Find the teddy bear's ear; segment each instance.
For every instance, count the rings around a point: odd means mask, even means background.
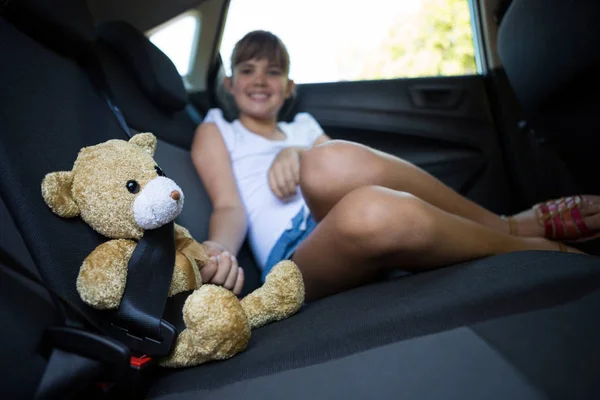
[[[72,195],[72,191],[73,175],[72,171],[60,171],[50,173],[45,176],[42,182],[42,195],[47,205],[51,208],[53,212],[60,216],[68,218],[78,216],[80,212],[79,208],[75,202]]]
[[[133,136],[128,142],[140,147],[147,152],[153,157],[156,147],[157,140],[155,136],[151,133],[140,133]]]

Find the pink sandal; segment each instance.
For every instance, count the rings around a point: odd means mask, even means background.
[[[595,232],[588,228],[583,219],[580,210],[583,200],[581,196],[577,195],[551,200],[537,204],[532,208],[535,212],[538,223],[545,228],[545,237],[552,240],[571,242],[579,242],[588,241],[600,237],[600,232]],[[512,217],[506,217],[509,224],[510,233],[514,235],[518,235],[518,228],[517,221]]]

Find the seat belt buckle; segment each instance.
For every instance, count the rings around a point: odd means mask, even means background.
[[[157,363],[153,358],[146,355],[130,356],[129,371],[119,376],[112,376],[113,379],[95,382],[96,390],[107,397],[128,398],[138,398],[140,394],[145,392],[149,386],[154,376],[154,367]]]
[[[130,391],[139,393],[141,391],[145,388],[149,387],[155,373],[155,367],[157,363],[157,360],[144,354],[139,356],[131,356],[130,361],[130,367],[127,382]]]
[[[135,369],[140,370],[144,368],[146,368],[152,364],[153,360],[152,358],[144,354],[138,357],[134,356],[130,356],[130,366]]]
[[[160,323],[160,338],[152,338],[140,335],[136,335],[133,331],[114,322],[109,322],[104,329],[107,335],[127,346],[134,354],[143,354],[149,357],[165,357],[169,355],[174,347],[177,331],[173,325],[161,318]]]

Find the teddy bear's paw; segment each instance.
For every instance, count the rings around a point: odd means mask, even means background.
[[[290,316],[297,312],[303,304],[305,293],[304,284],[301,272],[295,263],[289,260],[284,260],[275,265],[266,277],[265,284],[244,298],[241,303],[247,315],[252,329],[259,327],[273,321],[281,320]]]
[[[189,329],[184,329],[179,335],[176,340],[176,343],[171,353],[168,357],[164,358],[159,361],[159,365],[165,367],[171,367],[173,368],[194,366],[202,364],[211,360],[210,356],[197,349],[195,345],[195,339],[194,337],[195,333]]]
[[[179,336],[173,352],[170,357],[162,361],[161,365],[168,366],[186,366],[197,365],[206,361],[227,359],[244,350],[248,343],[250,336],[250,329],[247,317],[238,300],[232,292],[219,286],[211,285],[204,285],[189,296],[185,303],[183,310],[184,321],[187,327]]]

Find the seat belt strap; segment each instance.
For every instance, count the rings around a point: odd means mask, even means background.
[[[174,226],[172,222],[159,228],[145,231],[143,237],[139,240],[128,265],[126,287],[119,308],[113,318],[109,318],[103,328],[104,332],[125,344],[134,352],[156,357],[169,355],[177,333],[174,326],[162,319],[174,270],[175,258]],[[90,78],[97,89],[102,95],[124,131],[131,138],[132,132],[119,109],[116,105],[98,56],[96,47],[93,47],[83,62]]]
[[[119,108],[115,103],[112,91],[107,81],[106,76],[102,68],[102,65],[97,53],[97,45],[93,45],[86,57],[83,61],[83,65],[90,79],[97,90],[102,96],[113,114],[117,120],[120,126],[127,136],[131,138],[133,136],[132,132]]]
[[[156,357],[166,356],[170,353],[175,342],[176,330],[174,326],[162,319],[171,282],[175,261],[174,223],[172,222],[159,228],[145,231],[144,235],[137,245],[129,262],[125,292],[114,320],[106,328],[109,335],[127,345],[132,351]]]

